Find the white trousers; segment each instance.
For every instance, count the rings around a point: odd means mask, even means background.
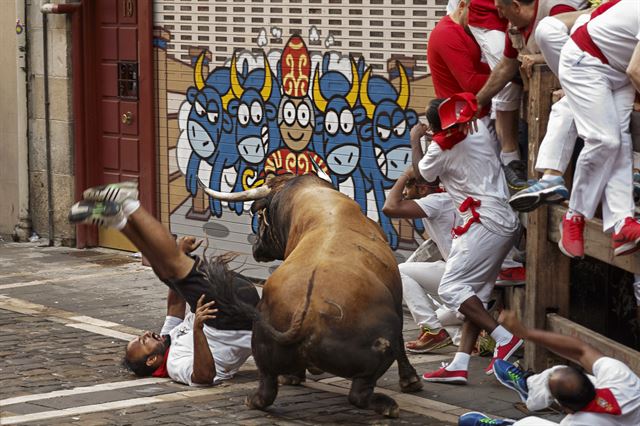
[[[445,306],[452,311],[459,311],[460,305],[473,296],[477,296],[484,304],[488,302],[496,279],[500,271],[503,261],[513,246],[516,237],[516,233],[508,236],[504,236],[491,232],[480,223],[473,223],[467,232],[453,240],[450,255],[446,264],[445,271],[439,286],[438,293]]]
[[[469,26],[470,30],[480,47],[483,55],[492,71],[503,57],[503,52],[505,44],[505,33],[501,31]],[[509,82],[492,100],[493,106],[497,111],[513,111],[519,109],[522,92],[522,87]]]
[[[552,105],[546,134],[540,146],[536,162],[536,170],[543,173],[546,168],[564,172],[570,162],[578,133],[574,122],[573,113],[565,96],[559,101]],[[569,38],[569,31],[565,24],[553,17],[546,17],[539,22],[535,32],[535,39],[547,64],[555,75],[559,76],[559,64],[561,50]]]
[[[569,207],[581,213],[588,218],[592,218],[601,199],[603,203],[603,228],[607,233],[618,221],[634,215],[634,206],[632,188],[632,143],[629,129],[631,112],[635,91],[626,74],[616,70],[581,50],[570,38],[562,49],[559,67],[559,77],[574,117],[579,136],[584,140],[584,147],[578,157]]]
[[[457,316],[456,312],[437,305],[442,303],[438,295],[438,288],[446,266],[444,260],[434,262],[409,262],[398,264],[403,285],[403,296],[416,324],[433,329],[444,328],[452,338],[454,344],[459,344],[461,319]]]

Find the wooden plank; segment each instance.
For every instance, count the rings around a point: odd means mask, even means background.
[[[585,254],[629,272],[637,274],[640,274],[640,251],[630,255],[620,256],[614,256],[611,244],[611,236],[602,232],[602,221],[599,219],[586,220],[584,233],[585,243]],[[551,206],[548,211],[548,239],[552,242],[557,243],[560,237],[559,228],[562,218],[567,209],[560,205],[556,206]]]
[[[640,352],[606,337],[559,315],[555,314],[547,314],[547,329],[554,332],[575,337],[592,346],[607,356],[614,358],[624,363],[632,369],[636,374],[640,374]]]
[[[569,258],[563,255],[554,244],[550,243],[548,239],[547,207],[544,206],[528,214],[527,239],[527,278],[524,322],[528,327],[539,328],[545,327],[547,313],[551,311],[567,316],[569,308],[569,294],[570,270]],[[533,75],[529,82],[529,93],[527,103],[527,120],[529,127],[529,156],[528,161],[529,177],[537,176],[534,167],[540,144],[545,135],[551,106],[553,89],[558,85],[557,79],[546,65],[536,65],[533,69]],[[525,364],[536,371],[546,368],[548,353],[545,349],[527,342],[525,348]]]

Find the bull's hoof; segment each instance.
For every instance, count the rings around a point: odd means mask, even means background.
[[[306,380],[305,379],[298,376],[292,375],[279,375],[278,377],[278,381],[279,385],[288,385],[295,386],[299,385]]]
[[[395,400],[384,394],[374,393],[372,396],[370,404],[370,408],[372,408],[378,413],[386,417],[393,418],[398,418],[400,413],[400,409],[398,405]]]
[[[400,380],[400,385],[402,393],[410,393],[417,392],[423,389],[423,383],[416,374],[408,379],[404,379]]]
[[[262,400],[257,394],[255,394],[251,396],[247,396],[245,400],[245,405],[250,409],[263,410],[266,408],[266,404]]]

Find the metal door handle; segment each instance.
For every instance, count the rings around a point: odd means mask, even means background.
[[[131,112],[129,111],[123,114],[122,113],[121,120],[122,124],[130,125],[132,123],[132,119],[133,117]]]

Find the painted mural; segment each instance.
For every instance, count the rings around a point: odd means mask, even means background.
[[[204,196],[201,185],[219,191],[240,191],[261,185],[269,174],[295,173],[300,174],[325,172],[338,189],[354,199],[366,215],[379,222],[393,250],[416,247],[423,231],[422,222],[392,221],[382,213],[386,192],[411,163],[409,140],[410,129],[418,122],[418,115],[411,103],[412,85],[415,79],[412,59],[401,57],[388,61],[387,73],[374,70],[365,60],[322,47],[331,47],[332,41],[327,39],[321,44],[311,31],[309,40],[295,34],[286,40],[282,49],[266,49],[266,29],[257,39],[258,49],[238,49],[225,61],[213,63],[211,53],[206,49],[191,48],[188,64],[168,56],[163,48],[171,35],[159,27],[156,31],[156,60],[165,64],[158,67],[159,91],[159,122],[168,122],[166,129],[159,129],[159,138],[166,137],[165,147],[160,143],[161,152],[167,152],[165,185],[171,188],[164,197],[168,207],[163,209],[163,221],[168,222],[174,234],[189,233],[185,227],[200,221],[205,232],[225,240],[225,248],[247,254],[257,223],[249,216],[250,203],[227,203]],[[246,226],[242,232],[234,232],[234,224]],[[272,29],[271,37],[281,36]],[[240,246],[233,248],[234,238]]]

